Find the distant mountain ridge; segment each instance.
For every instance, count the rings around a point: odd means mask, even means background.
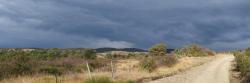
[[[95,49],[97,53],[100,53],[112,51],[120,51],[133,52],[147,52],[147,50],[136,48],[99,48]]]
[[[100,53],[114,51],[119,51],[132,52],[148,52],[148,51],[143,49],[137,48],[98,48],[96,49],[95,49],[97,53]],[[170,53],[174,51],[176,49],[167,49],[167,53]]]
[[[148,52],[148,51],[143,49],[137,48],[114,48],[107,47],[103,48],[97,48],[93,50],[96,50],[97,53],[101,53],[113,51],[118,51],[133,52]],[[1,49],[12,49],[27,50],[43,50],[52,49],[50,48],[0,48]],[[59,48],[57,49],[64,50],[83,50],[87,48]],[[176,49],[167,49],[167,53],[170,53],[174,51]]]

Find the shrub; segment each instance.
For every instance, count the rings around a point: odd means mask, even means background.
[[[192,44],[190,45],[189,45],[181,49],[177,50],[176,49],[176,53],[182,55],[190,57],[196,57],[205,56],[209,56],[210,54],[210,56],[214,55],[214,52],[209,50],[210,49],[206,49],[196,44]]]
[[[86,64],[81,64],[77,65],[74,69],[74,71],[79,72],[83,72],[88,70],[86,66]],[[92,69],[91,67],[90,69]]]
[[[153,46],[150,48],[149,49],[149,53],[154,56],[161,56],[165,55],[167,50],[167,46],[165,44],[161,43],[159,44],[157,44]]]
[[[94,69],[99,69],[109,70],[109,67],[110,67],[109,64],[106,63],[109,63],[109,60],[97,59],[99,60],[90,61],[89,66],[91,71],[96,70]],[[108,68],[108,69],[107,69],[107,68]]]
[[[21,54],[19,55],[14,56],[10,59],[7,60],[9,61],[1,61],[0,64],[0,78],[10,77],[12,76],[16,76],[23,75],[32,74],[33,70],[32,71],[33,65],[33,63],[32,63],[30,58],[27,56]]]
[[[58,68],[54,67],[49,67],[47,68],[41,69],[41,72],[44,72],[55,76],[56,82],[57,83],[58,83],[58,76],[62,74],[62,73]]]
[[[0,80],[4,79],[6,77],[10,77],[8,76],[12,73],[13,67],[13,66],[8,65],[10,64],[4,63],[0,63]]]
[[[112,54],[110,53],[112,52],[108,52],[105,56],[105,58],[109,59],[113,59],[114,58]]]
[[[60,75],[63,73],[58,69],[59,68],[54,67],[47,67],[40,69],[40,72],[47,73],[53,75],[57,75],[55,76]]]
[[[241,72],[241,77],[242,75],[243,79],[242,83],[249,83],[250,81],[250,49],[249,48],[243,52],[238,51],[234,52],[235,59],[237,63],[236,66],[237,70]]]
[[[10,69],[12,73],[12,74],[16,75],[31,74],[32,70],[32,66],[31,68],[32,63],[29,61],[31,60],[28,56],[22,55],[18,55],[14,57],[11,62],[12,62],[13,67],[9,67],[9,68],[13,68],[14,69]]]
[[[238,53],[234,53],[234,54],[236,58],[237,59],[235,59],[237,63],[236,66],[239,71],[240,71],[243,76],[247,74],[247,73],[250,69],[250,57],[246,55],[248,54],[246,52],[242,53],[236,52]]]
[[[94,78],[90,78],[86,79],[84,83],[115,83],[108,77],[92,77]]]
[[[182,49],[175,49],[173,53],[177,55],[178,58],[182,56],[183,54]]]
[[[91,49],[85,49],[84,51],[84,55],[82,57],[85,59],[95,59],[96,58],[96,54],[95,50]]]
[[[139,65],[142,70],[147,70],[145,71],[151,72],[156,69],[157,66],[156,65],[154,60],[152,59],[143,59],[142,62],[141,60]]]
[[[237,60],[237,66],[239,69],[239,71],[243,74],[241,75],[245,75],[250,69],[250,61],[249,57],[242,55],[244,56],[239,56]]]
[[[134,53],[129,53],[128,56],[128,58],[135,57],[137,55]]]
[[[161,59],[163,59],[162,62],[163,60],[163,65],[170,67],[176,64],[178,61],[177,57],[174,55],[169,55],[167,56]]]

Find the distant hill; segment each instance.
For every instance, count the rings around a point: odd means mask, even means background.
[[[96,50],[97,53],[100,53],[114,51],[118,51],[133,52],[148,52],[148,51],[143,49],[137,48],[97,48],[93,50]],[[20,49],[25,50],[46,50],[51,48],[0,48],[1,49],[13,49],[22,50]],[[87,48],[85,48],[62,48],[59,50],[83,50]],[[167,49],[167,53],[170,53],[174,51],[176,49]]]
[[[136,48],[99,48],[95,49],[96,51],[96,52],[100,53],[112,51],[120,51],[133,52],[147,52],[147,50]]]
[[[96,52],[100,53],[112,51],[120,51],[133,52],[149,52],[147,50],[136,48],[99,48],[95,49],[96,51]],[[176,49],[167,49],[167,53],[170,53],[174,51]]]

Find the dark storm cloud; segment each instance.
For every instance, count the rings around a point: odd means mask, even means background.
[[[250,30],[250,12],[249,7],[250,1],[246,0],[176,0],[27,0],[23,1],[19,0],[0,0],[0,38],[1,36],[0,45],[2,47],[135,47],[146,48],[155,43],[162,42],[166,42],[171,48],[180,47],[187,44],[193,43],[197,43],[216,50],[240,48],[244,48],[250,46],[250,34],[248,33]]]

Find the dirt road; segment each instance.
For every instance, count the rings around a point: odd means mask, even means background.
[[[231,63],[234,59],[235,58],[231,55],[224,55],[220,54],[218,58],[210,62],[205,64],[191,69],[183,73],[169,77],[168,77],[151,82],[148,83],[230,83],[229,76],[229,71]]]

